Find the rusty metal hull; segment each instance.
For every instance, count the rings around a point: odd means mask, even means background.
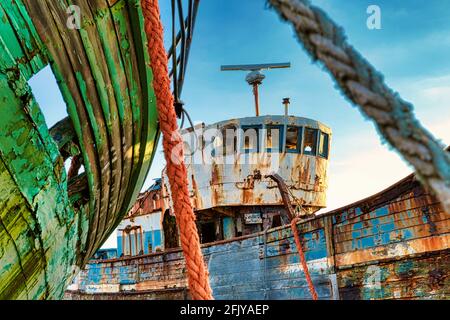
[[[411,175],[380,193],[350,205],[299,223],[299,229],[309,269],[320,299],[448,299],[450,295],[450,249],[450,215],[443,211],[438,201],[424,190],[414,176]],[[209,272],[211,285],[215,299],[311,299],[301,266],[290,227],[283,226],[253,235],[202,245],[202,249]],[[79,275],[77,280],[66,293],[66,298],[89,299],[111,297],[124,299],[132,297],[159,299],[171,298],[166,294],[157,295],[162,290],[177,290],[187,289],[184,260],[180,250],[171,250],[163,253],[134,257],[91,262]]]

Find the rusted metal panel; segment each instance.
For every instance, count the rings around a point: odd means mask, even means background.
[[[99,293],[95,294],[87,295],[83,292],[78,291],[66,292],[64,296],[64,300],[185,300],[190,299],[189,291],[185,288],[169,288],[167,289],[160,290],[140,291],[122,292],[118,294],[116,293]]]
[[[339,288],[342,299],[441,299],[448,299],[450,292],[450,252],[447,250],[443,252],[435,254],[426,254],[417,258],[410,258],[391,261],[391,262],[367,264],[345,270],[339,271]]]
[[[198,211],[222,206],[271,205],[282,205],[283,203],[275,182],[265,176],[275,171],[283,178],[293,195],[302,202],[303,208],[311,213],[326,206],[326,199],[328,159],[322,157],[303,154],[299,152],[284,152],[285,144],[283,139],[280,148],[267,152],[266,126],[280,126],[283,137],[287,126],[307,127],[321,130],[331,136],[331,130],[319,122],[305,118],[278,116],[263,116],[228,120],[208,126],[200,125],[191,130],[183,130],[183,137],[186,143],[185,150],[185,160],[188,172],[189,188],[194,209]],[[241,127],[260,126],[258,142],[259,152],[242,152],[243,141],[244,137],[240,131]],[[226,135],[220,133],[228,128],[235,127],[237,131],[235,146],[223,153],[223,139],[227,145]],[[168,190],[167,179],[164,171],[163,176],[163,188]],[[166,199],[165,208],[170,208],[170,200]]]
[[[333,220],[333,245],[336,251],[335,257],[340,295],[342,299],[448,299],[450,292],[449,270],[450,226],[450,215],[442,210],[439,202],[425,191],[412,175],[387,189],[371,197],[330,213]]]
[[[325,299],[448,299],[450,293],[449,266],[450,233],[448,229],[449,214],[443,211],[436,199],[425,192],[412,175],[380,193],[347,206],[301,222],[298,226],[309,269],[320,298]],[[215,299],[306,299],[310,298],[290,227],[283,226],[260,233],[202,245],[203,254],[208,267],[211,285]],[[162,254],[128,260],[112,260],[108,263],[102,262],[92,263],[102,270],[96,279],[92,274],[87,282],[104,283],[111,280],[106,270],[130,265],[121,272],[135,274],[131,266],[137,264],[141,271],[138,275],[150,281],[144,288],[155,290],[166,283],[180,287],[186,284],[181,251],[171,251],[166,255]],[[93,298],[85,293],[79,290],[75,294],[81,298]],[[362,240],[370,237],[373,241]]]
[[[306,299],[310,297],[307,285],[295,246],[291,229],[277,228],[265,233],[263,232],[236,239],[226,240],[215,243],[203,245],[202,249],[209,272],[211,285],[216,299]],[[110,283],[120,283],[124,276],[135,281],[131,287],[138,292],[161,290],[165,288],[186,288],[187,284],[184,260],[181,251],[176,250],[169,252],[125,259],[115,259],[108,261],[98,261],[88,265],[87,269],[80,274],[79,285],[73,297],[79,298],[96,296],[103,294],[112,294]],[[325,299],[334,299],[323,229],[320,222],[312,221],[299,226],[306,256],[311,274],[320,298]],[[121,296],[125,290],[121,288],[119,293],[115,297]]]
[[[391,193],[391,199],[387,198],[371,210],[365,209],[370,200],[349,208],[334,217],[335,221],[333,239],[336,252],[336,265],[340,266],[396,257],[401,257],[405,255],[437,251],[448,248],[450,236],[450,215],[444,212],[437,200],[425,193],[421,187],[410,181],[411,190],[401,191],[401,185],[397,195]]]

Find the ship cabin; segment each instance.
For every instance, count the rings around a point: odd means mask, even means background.
[[[298,215],[313,214],[326,206],[327,172],[332,130],[318,121],[307,118],[283,115],[268,115],[227,120],[209,125],[202,123],[181,131],[184,142],[185,163],[187,167],[190,197],[197,219],[199,233],[201,242],[206,243],[247,235],[285,224],[286,210],[278,185],[269,175],[276,173],[282,178],[290,194],[291,203],[295,208]],[[170,189],[165,171],[163,171],[162,180],[163,211],[166,218],[173,217]],[[177,244],[177,239],[169,240],[165,233],[166,243]]]

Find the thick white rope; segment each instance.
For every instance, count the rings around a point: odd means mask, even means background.
[[[425,129],[414,116],[412,104],[402,100],[399,94],[387,87],[381,74],[374,69],[354,48],[347,43],[343,29],[336,24],[320,9],[311,5],[308,0],[267,0],[270,6],[274,8],[282,18],[292,24],[299,39],[308,53],[314,61],[319,60],[330,73],[345,96],[360,108],[363,114],[373,121],[380,133],[392,147],[398,150],[405,160],[413,166],[421,182],[435,193],[441,202],[445,211],[450,213],[450,154],[444,150],[444,145],[434,138],[432,134]]]

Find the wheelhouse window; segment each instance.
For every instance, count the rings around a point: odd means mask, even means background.
[[[243,133],[243,138],[242,136],[243,146],[243,153],[259,152],[259,136],[260,126],[244,126],[242,127]]]
[[[230,155],[235,153],[237,149],[237,140],[236,129],[234,126],[230,126],[222,129],[222,151],[224,156],[226,155]]]
[[[319,145],[318,155],[322,157],[327,159],[328,158],[329,140],[329,135],[323,132],[320,132]]]
[[[281,125],[267,125],[266,128],[266,151],[269,152],[282,152],[283,136],[283,126]]]
[[[301,152],[300,151],[301,137],[301,131],[302,131],[301,127],[293,126],[287,126],[286,137],[286,152],[297,153]]]
[[[211,148],[211,156],[214,157],[216,156],[217,140],[215,136],[214,136],[212,137],[211,138],[210,146]]]
[[[310,155],[316,155],[317,138],[318,134],[318,130],[316,129],[309,128],[305,128],[304,138],[303,149],[303,154]]]

